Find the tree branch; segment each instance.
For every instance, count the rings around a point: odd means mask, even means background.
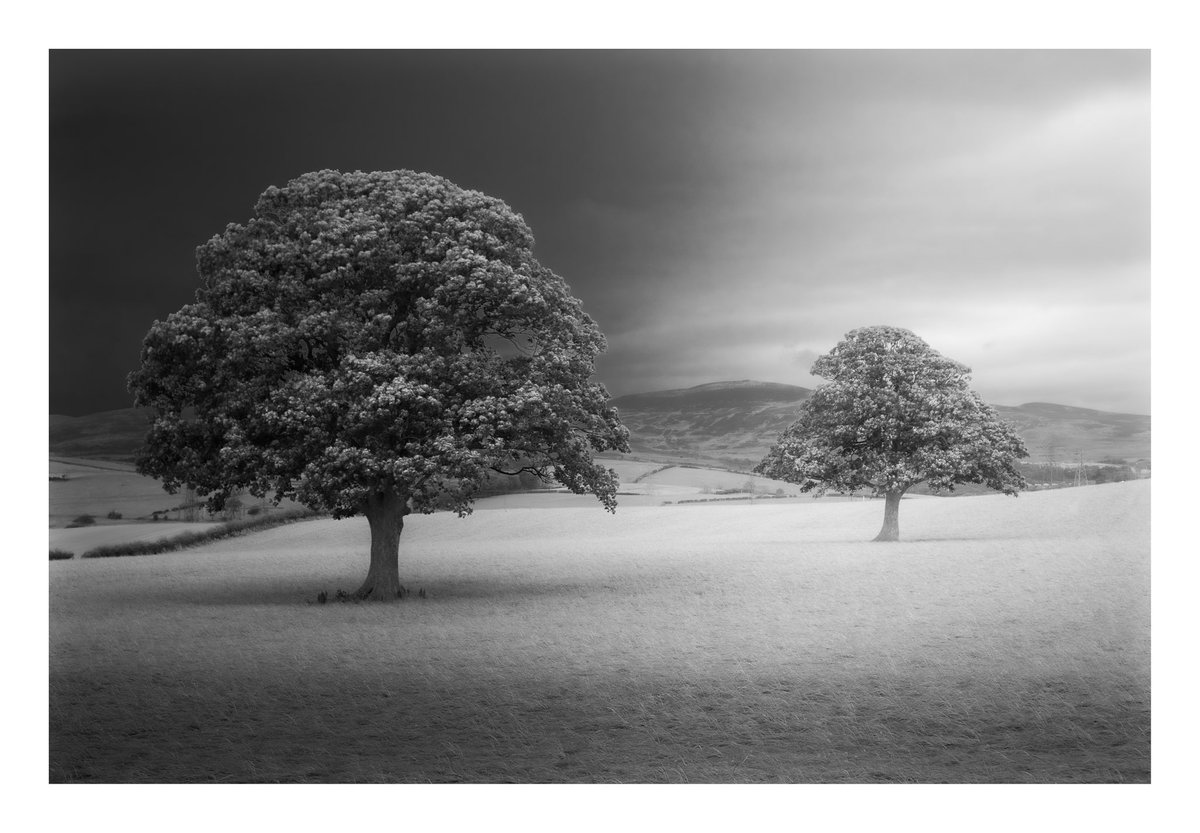
[[[497,466],[491,466],[488,468],[492,471],[509,476],[516,476],[522,473],[531,473],[543,480],[547,480],[552,479],[544,467],[530,466],[525,466],[513,471],[508,471]]]

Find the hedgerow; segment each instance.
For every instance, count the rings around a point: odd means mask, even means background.
[[[222,539],[317,517],[323,514],[307,509],[296,509],[245,520],[228,522],[219,526],[196,532],[185,532],[175,536],[154,541],[137,541],[98,547],[84,552],[81,558],[96,558],[155,554],[180,550]]]

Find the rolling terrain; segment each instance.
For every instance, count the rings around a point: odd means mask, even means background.
[[[73,551],[81,546],[88,548],[104,544],[163,537],[170,534],[164,521],[182,522],[182,527],[195,529],[222,519],[211,515],[201,505],[202,499],[184,492],[172,495],[155,479],[138,474],[131,463],[97,457],[91,458],[61,456],[52,454],[49,458],[49,519],[51,547],[62,545]],[[241,493],[225,515],[229,519],[276,509],[269,501]],[[65,529],[86,515],[94,519],[85,528]],[[298,508],[290,500],[280,504],[284,510]],[[147,522],[155,522],[147,529]]]
[[[1151,459],[1151,417],[1147,415],[1123,414],[1069,406],[1035,402],[1016,406],[994,406],[1001,417],[1009,421],[1018,429],[1028,448],[1031,462],[1053,462],[1068,464],[1075,462],[1080,451],[1085,462],[1100,462],[1109,457],[1131,461]]]
[[[49,448],[52,455],[89,459],[101,459],[119,461],[131,461],[144,440],[149,420],[149,409],[139,408],[128,408],[80,416],[51,415],[49,425]]]
[[[632,506],[611,515],[598,508],[503,508],[461,519],[447,513],[411,517],[401,541],[402,580],[427,595],[387,605],[316,602],[318,592],[355,587],[367,567],[368,529],[364,519],[307,521],[186,551],[146,557],[49,562],[49,778],[51,782],[418,782],[1147,783],[1150,779],[1150,481],[1021,495],[904,500],[899,544],[871,544],[882,510],[875,501]]]
[[[657,461],[695,464],[746,472],[761,460],[766,450],[794,420],[798,406],[812,393],[805,387],[745,380],[711,383],[690,388],[628,395],[612,400],[631,434],[630,443],[633,456]],[[1081,451],[1085,462],[1094,463],[1107,459],[1150,460],[1151,416],[1114,413],[1047,403],[1030,403],[1018,406],[995,406],[1000,415],[1015,425],[1027,443],[1031,462],[1075,463]],[[77,417],[50,416],[50,454],[88,459],[131,460],[143,439],[148,417],[145,409],[125,409]]]
[[[630,445],[632,454],[674,461],[688,461],[745,471],[757,464],[771,443],[794,421],[797,408],[812,393],[809,389],[788,385],[743,381],[708,384],[686,389],[655,392],[619,397],[613,400],[623,422],[630,431]]]
[[[883,511],[880,501],[798,497],[792,485],[729,471],[767,447],[809,391],[745,381],[618,399],[641,459],[606,460],[622,477],[617,515],[604,513],[594,499],[553,489],[483,498],[467,520],[445,513],[409,517],[401,544],[402,581],[426,595],[390,605],[318,604],[317,594],[356,587],[366,567],[369,536],[365,519],[314,520],[154,556],[50,561],[50,781],[55,782],[553,782],[1144,783],[1150,780],[1150,482],[1140,481],[1006,497],[908,498],[902,503],[899,544],[873,544]],[[51,457],[52,527],[78,512],[117,509],[125,518],[78,529],[50,529],[51,544],[79,552],[112,540],[164,535],[195,524],[129,522],[180,500],[108,456],[133,452],[140,428],[137,412],[52,420],[51,439],[84,455]],[[1037,404],[999,410],[1035,442],[1089,443],[1089,456],[1149,454],[1149,418]]]
[[[631,449],[635,455],[659,459],[696,462],[746,471],[756,465],[781,432],[793,422],[798,408],[812,392],[802,387],[746,380],[702,385],[691,388],[622,396],[613,400],[625,425],[631,430]],[[1030,403],[1018,406],[995,406],[1001,417],[1013,423],[1025,440],[1032,462],[1074,463],[1081,451],[1085,462],[1094,463],[1110,458],[1150,460],[1151,417],[1123,414],[1044,403]]]
[[[97,547],[162,539],[215,526],[218,521],[244,518],[249,513],[260,516],[302,508],[289,500],[278,506],[245,494],[239,496],[240,510],[227,516],[213,516],[195,505],[191,511],[178,506],[187,496],[167,494],[157,480],[137,474],[128,463],[66,458],[50,458],[52,478],[50,485],[49,548],[63,550],[81,558]],[[813,501],[812,495],[800,495],[794,485],[758,476],[692,466],[683,467],[631,460],[607,460],[603,463],[616,471],[620,479],[618,501],[620,508],[699,503],[790,501]],[[598,501],[591,495],[575,495],[559,485],[533,491],[519,491],[481,497],[474,505],[475,510],[540,509],[595,509]],[[74,522],[82,515],[90,515],[95,521],[81,526]],[[843,498],[831,496],[820,500],[835,503]],[[109,518],[109,512],[121,515],[116,519]]]

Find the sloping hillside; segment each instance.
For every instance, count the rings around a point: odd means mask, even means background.
[[[807,387],[743,380],[705,384],[690,388],[627,395],[612,400],[631,433],[631,450],[637,456],[670,462],[692,463],[744,471],[754,467],[777,436],[793,422],[800,404],[812,394]],[[1025,439],[1032,462],[1074,463],[1082,451],[1085,462],[1094,463],[1109,458],[1150,460],[1151,452],[1151,417],[1143,415],[1121,414],[1047,403],[1030,403],[1018,406],[995,406],[1002,417],[1014,423]],[[125,409],[78,417],[50,416],[50,453],[81,458],[130,460],[143,441],[147,419],[145,409]]]
[[[635,454],[675,461],[696,462],[747,471],[760,460],[768,446],[794,420],[798,406],[811,395],[811,390],[802,387],[744,380],[736,382],[712,383],[691,388],[630,395],[613,399],[623,422],[629,429],[631,450]]]
[[[759,404],[772,405],[802,402],[811,395],[811,390],[797,386],[749,380],[702,384],[695,387],[626,395],[613,401],[623,408],[657,411],[671,411],[683,408],[694,409],[744,408],[748,405]]]
[[[1016,426],[1025,441],[1033,462],[1074,463],[1082,450],[1085,462],[1099,462],[1109,458],[1130,460],[1151,460],[1151,417],[1147,415],[1121,414],[1047,403],[1028,403],[1016,407],[996,406],[998,413]]]
[[[143,443],[149,420],[149,409],[131,408],[103,412],[77,417],[51,414],[49,422],[49,449],[52,454],[87,459],[131,460],[137,450]]]
[[[756,464],[782,431],[791,424],[801,403],[812,394],[807,388],[746,380],[702,385],[694,388],[631,395],[614,399],[622,420],[631,431],[631,448],[635,454],[671,460],[691,461],[746,470]],[[1150,460],[1151,417],[1116,413],[1045,403],[1031,403],[1018,406],[996,406],[999,414],[1016,426],[1027,443],[1031,462],[1073,463],[1082,451],[1085,462],[1094,463],[1109,458]]]

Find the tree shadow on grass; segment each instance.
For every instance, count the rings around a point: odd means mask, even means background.
[[[985,543],[991,541],[1007,541],[1026,540],[1039,537],[1044,539],[1046,537],[1033,534],[1015,533],[1002,533],[1000,534],[972,535],[960,535],[948,534],[943,536],[931,535],[916,537],[903,537],[897,542],[868,542],[872,543],[878,543],[882,546],[898,543],[903,544],[967,542]]]
[[[981,543],[992,541],[1017,541],[1038,538],[1047,539],[1044,535],[1021,532],[1002,532],[994,534],[982,534],[968,535],[949,533],[943,535],[931,534],[908,537],[902,534],[899,540],[879,542],[866,535],[855,538],[848,538],[843,534],[831,533],[826,536],[799,537],[794,540],[777,539],[755,542],[759,546],[790,547],[802,552],[806,549],[827,548],[831,553],[836,548],[853,548],[856,552],[858,547],[867,546],[876,547],[885,552],[890,547],[902,546],[906,544],[970,542]]]
[[[564,599],[590,597],[610,593],[628,593],[639,584],[645,584],[647,577],[643,570],[636,575],[600,577],[590,580],[543,579],[529,576],[498,576],[482,577],[436,576],[401,578],[407,595],[384,604],[415,605],[482,600],[506,602],[552,598]],[[360,579],[348,580],[344,577],[313,578],[300,584],[293,580],[273,582],[266,578],[228,585],[181,588],[155,594],[158,601],[204,606],[303,606],[326,607],[346,605],[373,605],[376,601],[339,598],[338,593],[352,594],[359,585]],[[320,593],[325,593],[325,602],[319,601]]]

